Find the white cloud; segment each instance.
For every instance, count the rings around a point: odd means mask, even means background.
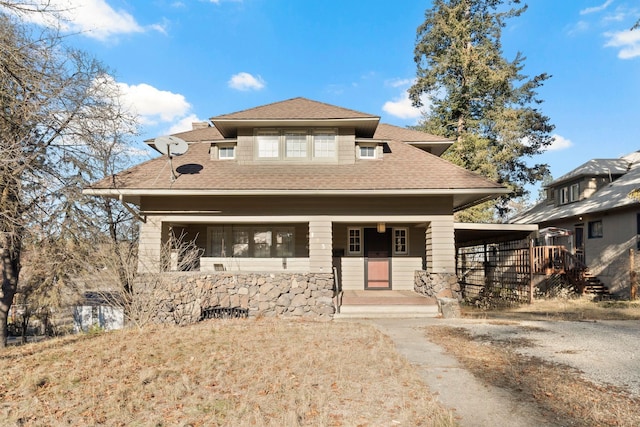
[[[554,140],[551,145],[546,148],[546,151],[557,151],[566,149],[572,146],[574,146],[573,145],[572,141],[557,134],[555,134],[551,136],[555,139]]]
[[[170,122],[183,117],[189,113],[191,106],[186,100],[183,95],[161,90],[147,84],[143,83],[136,85],[129,85],[125,83],[117,83],[122,95],[123,103],[133,111],[139,115],[142,123],[149,125],[157,124],[159,122]]]
[[[408,92],[404,91],[399,97],[385,103],[382,108],[383,110],[393,116],[403,119],[412,119],[421,117],[422,113],[420,109],[413,106],[411,100],[409,99]]]
[[[204,120],[199,119],[195,114],[191,114],[185,117],[184,117],[177,122],[168,129],[165,133],[170,135],[173,134],[193,130],[193,122],[200,122]]]
[[[613,0],[607,0],[602,4],[603,5],[586,8],[580,11],[580,15],[584,15],[599,12],[604,10],[613,3]]]
[[[29,3],[34,7],[48,4],[47,9],[53,13],[36,13],[22,14],[24,18],[40,25],[55,27],[59,27],[65,32],[77,32],[88,37],[103,41],[115,35],[122,34],[140,33],[150,29],[165,32],[164,24],[154,24],[146,28],[140,25],[131,14],[121,9],[115,10],[104,0],[34,0]]]
[[[265,86],[265,82],[259,75],[256,77],[248,73],[244,72],[240,72],[232,76],[228,82],[228,85],[230,88],[242,91],[257,90],[263,89]]]
[[[620,48],[617,56],[621,59],[628,59],[640,56],[640,31],[636,30],[625,30],[627,31],[609,32],[604,34],[608,39],[604,47],[611,47]]]
[[[390,80],[386,80],[385,85],[392,87],[405,87],[410,85],[414,83],[415,79],[394,79]]]

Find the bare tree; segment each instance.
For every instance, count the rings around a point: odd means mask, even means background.
[[[113,157],[122,153],[123,136],[132,129],[121,124],[134,124],[120,108],[116,87],[104,66],[84,53],[64,46],[58,33],[45,30],[39,32],[8,15],[0,15],[0,161],[0,267],[2,273],[2,285],[0,289],[0,347],[6,345],[8,313],[18,288],[23,247],[29,238],[36,242],[35,225],[46,222],[46,232],[61,239],[68,249],[80,247],[80,241],[95,239],[96,216],[107,217],[114,225],[124,220],[122,214],[107,201],[98,209],[95,203],[81,197],[81,185],[88,180],[114,172],[117,165]],[[66,275],[76,274],[77,270],[66,267],[60,270]],[[101,167],[96,169],[95,157],[102,152]],[[108,230],[110,236],[119,235],[117,230]]]

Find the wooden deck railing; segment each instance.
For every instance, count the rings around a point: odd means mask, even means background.
[[[563,246],[536,246],[532,248],[533,252],[532,261],[532,274],[541,274],[545,275],[556,274],[564,274],[579,293],[583,293],[586,282],[587,265],[575,255],[570,252]]]

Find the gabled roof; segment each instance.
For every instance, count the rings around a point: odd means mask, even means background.
[[[373,115],[320,102],[300,97],[290,99],[228,114],[217,116],[210,119],[224,137],[235,137],[239,127],[295,126],[353,126],[359,136],[371,137],[377,127],[380,117]]]
[[[569,172],[550,183],[547,187],[553,187],[562,183],[578,178],[590,176],[594,177],[598,176],[621,175],[627,172],[630,162],[622,158],[618,159],[592,159]]]
[[[579,201],[558,206],[550,205],[545,201],[540,202],[530,210],[519,215],[511,221],[515,223],[523,223],[538,224],[586,214],[602,212],[634,206],[640,207],[640,203],[634,199],[627,196],[634,190],[640,189],[640,163],[629,163],[629,159],[634,159],[633,153],[620,159],[593,160],[593,163],[588,162],[575,170],[590,164],[611,167],[618,166],[612,174],[623,174],[622,176],[599,190],[588,198]],[[590,172],[584,175],[593,176]],[[625,168],[619,167],[623,164]]]

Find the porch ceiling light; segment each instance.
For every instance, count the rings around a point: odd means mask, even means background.
[[[384,222],[381,222],[377,223],[377,232],[380,233],[384,233],[386,230],[386,224]]]

